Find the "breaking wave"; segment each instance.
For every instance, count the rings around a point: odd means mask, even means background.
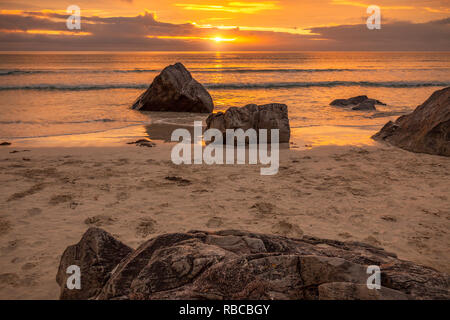
[[[389,81],[381,82],[359,81],[317,81],[315,82],[274,82],[252,83],[211,83],[203,85],[207,88],[213,90],[217,89],[236,90],[265,89],[275,89],[282,88],[286,89],[293,88],[324,87],[352,87],[356,86],[365,87],[403,88],[436,87],[443,87],[450,86],[450,82],[436,81]],[[37,90],[60,91],[75,91],[98,90],[121,89],[144,89],[148,88],[149,84],[137,84],[130,83],[126,84],[90,84],[70,85],[48,84],[22,85],[16,85],[0,86],[0,91],[11,90]]]

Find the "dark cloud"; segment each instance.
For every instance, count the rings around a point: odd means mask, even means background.
[[[312,28],[312,32],[321,34],[321,37],[333,40],[333,47],[337,50],[368,50],[381,51],[385,50],[394,51],[414,51],[412,50],[446,51],[450,50],[450,18],[424,23],[398,22],[386,23],[382,24],[380,30],[368,30],[365,24],[361,25]]]
[[[152,37],[167,36],[209,38],[216,36],[251,39],[251,41],[239,41],[221,44],[220,50],[373,50],[377,51],[384,50],[415,50],[446,51],[450,50],[450,18],[424,23],[398,22],[399,21],[383,23],[381,30],[368,30],[365,24],[310,28],[313,35],[302,35],[277,32],[245,31],[237,29],[229,30],[203,29],[190,24],[175,24],[156,21],[154,14],[148,13],[133,17],[81,17],[82,32],[90,32],[90,36],[51,35],[16,32],[6,32],[10,30],[38,30],[67,31],[66,26],[67,15],[49,12],[26,12],[22,15],[0,14],[0,50],[128,50],[212,50],[214,42],[197,39],[157,39]]]

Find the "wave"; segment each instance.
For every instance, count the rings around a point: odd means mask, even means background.
[[[359,81],[318,81],[316,82],[275,82],[253,83],[212,83],[203,85],[207,88],[212,90],[217,89],[239,90],[254,89],[282,89],[297,88],[320,87],[351,87],[355,86],[368,87],[405,88],[432,87],[443,87],[450,86],[450,82],[436,81],[389,81],[381,82]],[[148,88],[149,84],[91,84],[69,85],[47,84],[25,85],[0,86],[0,91],[13,90],[27,90],[70,91],[104,90],[115,89],[144,89]]]
[[[47,73],[47,71],[37,70],[0,70],[0,76],[16,75],[25,74],[32,74],[43,73]]]
[[[32,74],[68,74],[72,73],[76,74],[80,73],[95,74],[122,73],[150,73],[159,72],[162,70],[152,69],[133,69],[105,70],[73,69],[62,70],[0,70],[0,76],[2,76]],[[257,69],[221,68],[219,69],[215,68],[209,69],[192,69],[191,73],[303,73],[326,72],[362,71],[369,71],[373,69]]]
[[[61,69],[59,70],[0,70],[0,76],[20,75],[29,74],[74,74],[83,73],[92,74],[115,73],[138,73],[157,72],[161,70],[153,69],[142,69],[120,70],[100,70],[78,69]]]
[[[49,124],[77,124],[92,123],[96,123],[100,122],[105,123],[115,122],[128,123],[142,124],[146,123],[145,121],[141,121],[133,120],[135,121],[125,120],[121,120],[105,118],[101,118],[103,119],[92,119],[88,120],[72,121],[44,121],[46,122],[38,121],[23,121],[19,120],[7,121],[0,121],[0,124],[42,124],[44,123],[48,125]]]
[[[44,84],[38,84],[34,85],[27,85],[5,86],[0,86],[0,91],[11,90],[35,90],[58,91],[82,91],[97,90],[120,89],[144,89],[148,88],[149,84],[106,84],[102,85],[98,84],[92,84],[70,85]]]
[[[279,88],[283,89],[296,88],[321,87],[352,87],[354,86],[369,87],[404,88],[431,87],[441,87],[450,86],[450,82],[430,81],[432,82],[412,82],[398,81],[380,82],[358,81],[319,81],[315,82],[285,82],[263,83],[235,83],[213,84],[204,85],[210,89],[275,89]]]
[[[235,73],[239,74],[250,73],[309,73],[332,72],[364,72],[385,71],[388,69],[364,69],[358,68],[354,69],[338,68],[312,69],[301,69],[293,68],[275,69],[271,68],[255,69],[227,68],[204,68],[200,69],[192,69],[191,72],[195,74],[202,73]],[[24,70],[19,69],[15,70],[0,70],[0,76],[20,75],[29,74],[77,74],[81,73],[92,74],[127,73],[153,73],[162,71],[157,69],[128,69],[106,70],[73,69],[45,70]],[[434,71],[438,69],[424,68],[415,69],[390,69],[388,70],[407,71]],[[440,68],[437,70],[450,69],[448,68]]]
[[[93,134],[111,131],[115,130],[119,130],[123,129],[143,125],[141,124],[128,124],[128,125],[116,127],[114,128],[100,129],[96,130],[79,132],[63,133],[48,134],[44,135],[26,136],[10,136],[0,137],[0,139],[10,140],[25,139],[47,138],[65,136],[73,136],[82,135]],[[135,137],[133,136],[129,136],[133,138]]]
[[[202,70],[193,70],[192,73],[304,73],[325,72],[329,72],[362,71],[369,71],[373,69],[208,69],[204,69]]]

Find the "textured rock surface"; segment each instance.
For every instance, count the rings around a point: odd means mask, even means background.
[[[279,142],[289,142],[290,136],[290,129],[287,106],[284,104],[278,104],[274,103],[272,104],[262,105],[250,104],[240,108],[234,107],[229,108],[225,113],[219,112],[215,114],[211,114],[206,120],[207,125],[207,129],[213,128],[225,133],[226,129],[241,129],[246,130],[252,128],[258,131],[260,129],[279,129]]]
[[[110,273],[117,264],[125,257],[133,251],[132,249],[114,238],[104,230],[93,227],[87,230],[78,244],[70,246],[66,249],[62,255],[56,279],[61,288],[60,299],[87,299],[91,297],[96,296],[104,285]],[[69,290],[66,285],[67,279],[70,275],[65,272],[70,265],[75,265],[80,267],[81,275],[81,290],[73,289]]]
[[[305,236],[301,239],[292,239],[279,236],[258,234],[233,230],[212,233],[199,231],[162,235],[147,241],[131,254],[125,257],[113,271],[110,277],[105,277],[105,284],[98,295],[91,295],[94,291],[81,296],[99,299],[450,299],[449,276],[429,268],[397,259],[395,255],[376,247],[356,242],[342,242],[315,238]],[[381,269],[381,290],[369,290],[366,285],[367,277],[366,270],[368,265],[378,265]],[[106,274],[102,272],[96,279],[100,279]],[[102,247],[110,253],[111,248]]]
[[[154,80],[150,86],[136,101],[131,108],[146,111],[161,111],[184,112],[211,113],[214,108],[213,101],[210,95],[202,85],[194,79],[188,70],[180,63],[175,63],[177,64],[166,67]]]
[[[419,106],[410,114],[399,117],[395,122],[390,121],[376,134],[372,138],[376,140],[386,141],[396,146],[410,151],[440,155],[446,156],[450,156],[450,87],[434,92],[423,104]]]
[[[364,95],[346,99],[337,99],[331,102],[330,105],[335,106],[342,107],[353,106],[351,110],[376,110],[375,106],[376,104],[381,105],[386,105],[380,101],[375,99],[371,99]]]

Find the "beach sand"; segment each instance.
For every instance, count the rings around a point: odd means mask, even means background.
[[[450,216],[450,158],[414,153],[383,145],[359,147],[343,146],[339,147],[327,146],[302,151],[282,149],[279,174],[272,176],[260,176],[260,166],[244,165],[173,165],[170,159],[171,144],[158,143],[154,148],[126,145],[122,147],[46,148],[21,148],[16,146],[0,147],[0,299],[58,299],[59,288],[55,280],[60,257],[67,245],[76,244],[89,226],[100,226],[125,243],[135,248],[147,239],[163,233],[197,230],[241,229],[263,233],[273,233],[299,238],[304,234],[324,238],[363,242],[382,247],[397,254],[399,258],[430,266],[440,271],[449,272]]]

